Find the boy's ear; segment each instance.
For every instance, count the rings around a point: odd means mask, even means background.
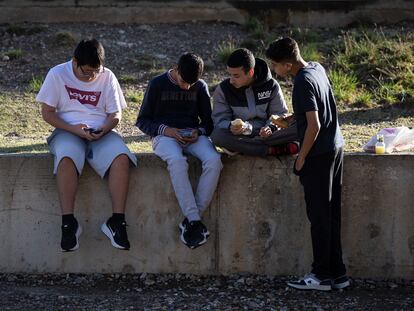
[[[254,75],[254,68],[250,68],[248,72],[248,76],[251,77],[255,76]]]

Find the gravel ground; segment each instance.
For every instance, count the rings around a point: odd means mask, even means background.
[[[32,76],[43,77],[51,67],[70,59],[74,48],[80,39],[94,37],[101,41],[105,48],[107,67],[113,71],[118,78],[128,75],[134,78],[133,82],[134,86],[142,89],[146,87],[148,79],[152,77],[154,68],[160,70],[167,69],[174,64],[182,53],[191,51],[200,54],[206,63],[206,80],[210,80],[216,73],[224,75],[224,66],[217,58],[217,48],[220,43],[232,40],[241,41],[246,34],[241,26],[229,23],[202,23],[193,23],[142,25],[69,24],[25,24],[12,26],[8,25],[0,25],[0,55],[4,55],[19,48],[24,54],[15,59],[0,57],[0,90],[9,91],[24,91]]]
[[[109,275],[97,274],[88,275],[72,274],[44,274],[40,275],[12,274],[0,274],[0,310],[7,310],[285,310],[414,310],[414,281],[379,281],[354,279],[351,288],[327,293],[308,291],[298,291],[287,287],[285,283],[293,277],[277,277],[246,275],[216,276],[204,276],[177,274],[143,274],[132,275],[114,274]]]

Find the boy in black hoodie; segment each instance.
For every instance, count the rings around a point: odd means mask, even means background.
[[[298,144],[294,142],[297,138],[296,127],[293,121],[287,129],[276,128],[270,120],[271,115],[284,116],[288,110],[279,85],[276,80],[272,78],[270,70],[264,60],[254,57],[250,50],[243,48],[235,51],[231,54],[227,62],[227,68],[230,78],[223,81],[217,86],[213,97],[214,103],[212,116],[215,127],[211,136],[214,143],[230,155],[241,153],[256,156],[287,154],[296,154],[298,150]]]

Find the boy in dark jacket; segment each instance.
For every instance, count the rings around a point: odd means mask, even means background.
[[[235,51],[231,54],[227,62],[227,71],[231,77],[219,83],[214,94],[213,119],[215,127],[211,137],[214,143],[230,155],[241,153],[248,155],[259,156],[286,154],[294,154],[298,152],[298,144],[293,142],[297,139],[296,127],[293,122],[285,129],[278,128],[269,120],[273,116],[284,116],[288,111],[279,85],[276,80],[272,78],[270,70],[265,61],[254,57],[250,50],[243,48]]]
[[[350,283],[346,275],[346,269],[342,259],[341,234],[341,192],[343,168],[343,147],[344,143],[339,126],[335,101],[331,86],[325,71],[319,63],[313,62],[306,62],[301,56],[297,43],[292,38],[285,38],[271,43],[265,54],[271,61],[271,68],[280,76],[294,76],[294,84],[292,100],[301,145],[301,149],[295,162],[294,171],[299,177],[304,189],[307,213],[311,226],[311,232],[313,251],[313,257],[312,271],[299,280],[287,284],[292,287],[299,289],[310,289],[326,291],[348,287]]]
[[[136,124],[143,132],[151,136],[154,153],[167,163],[171,179],[177,199],[185,218],[179,225],[181,241],[190,248],[195,248],[205,243],[209,235],[209,231],[201,221],[201,215],[210,203],[217,185],[222,166],[220,156],[208,137],[214,127],[211,117],[211,108],[209,91],[206,83],[200,79],[203,71],[203,60],[196,54],[188,53],[181,56],[176,67],[151,80],[146,91]],[[188,164],[185,154],[191,154],[202,161],[202,173],[194,195],[188,176]]]

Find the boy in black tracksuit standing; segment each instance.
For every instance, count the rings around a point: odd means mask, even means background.
[[[311,232],[313,251],[313,257],[312,271],[299,280],[287,283],[290,287],[301,289],[310,289],[326,291],[348,287],[350,284],[342,258],[341,235],[341,191],[343,168],[343,147],[344,143],[339,126],[335,101],[330,83],[324,69],[318,62],[307,62],[302,58],[296,41],[290,38],[283,38],[270,44],[265,54],[271,61],[271,68],[280,76],[294,76],[294,84],[292,100],[301,145],[301,149],[295,162],[294,171],[299,177],[304,189],[307,213],[311,226]]]

